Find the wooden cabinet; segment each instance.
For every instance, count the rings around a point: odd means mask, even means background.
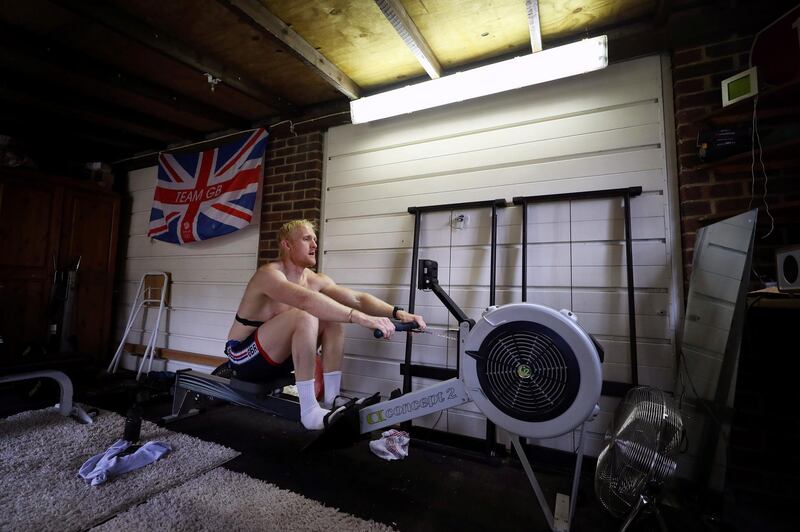
[[[0,334],[3,339],[0,366],[14,366],[28,346],[47,347],[52,311],[50,304],[56,270],[72,270],[80,259],[76,276],[70,328],[62,333],[74,338],[74,351],[68,353],[51,345],[48,357],[81,355],[91,359],[107,355],[111,322],[112,296],[115,268],[120,204],[118,194],[102,190],[92,183],[55,177],[28,170],[0,168],[0,290]]]

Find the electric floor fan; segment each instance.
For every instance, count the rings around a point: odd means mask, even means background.
[[[663,484],[672,476],[677,466],[676,456],[684,436],[684,431],[682,418],[673,401],[659,388],[640,386],[631,389],[617,408],[612,425],[606,435],[606,445],[598,457],[595,479],[595,492],[602,505],[615,517],[626,518],[620,530],[625,531],[643,510],[652,510],[661,521],[656,501]]]

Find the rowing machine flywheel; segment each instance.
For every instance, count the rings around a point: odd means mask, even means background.
[[[571,313],[529,303],[517,303],[489,309],[471,330],[463,344],[461,361],[462,375],[470,397],[490,421],[514,434],[532,438],[548,438],[558,436],[574,429],[591,416],[599,400],[602,384],[601,360],[595,345]]]

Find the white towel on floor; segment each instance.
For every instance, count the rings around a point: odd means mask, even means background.
[[[402,459],[408,456],[408,447],[410,440],[408,432],[392,429],[382,433],[382,438],[370,442],[369,445],[371,451],[377,456],[386,460],[393,460]]]
[[[106,451],[90,458],[80,468],[79,475],[93,486],[101,484],[112,478],[147,465],[156,461],[169,452],[171,448],[167,443],[155,441],[148,442],[133,453],[121,457],[117,456],[130,446],[131,442],[124,440],[118,440]]]

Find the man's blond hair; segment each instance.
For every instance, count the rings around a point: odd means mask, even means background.
[[[296,229],[302,226],[306,226],[316,233],[316,226],[313,221],[306,219],[296,219],[285,223],[278,229],[276,238],[278,243],[280,256],[283,256],[283,247],[279,244],[284,240],[289,240]]]

